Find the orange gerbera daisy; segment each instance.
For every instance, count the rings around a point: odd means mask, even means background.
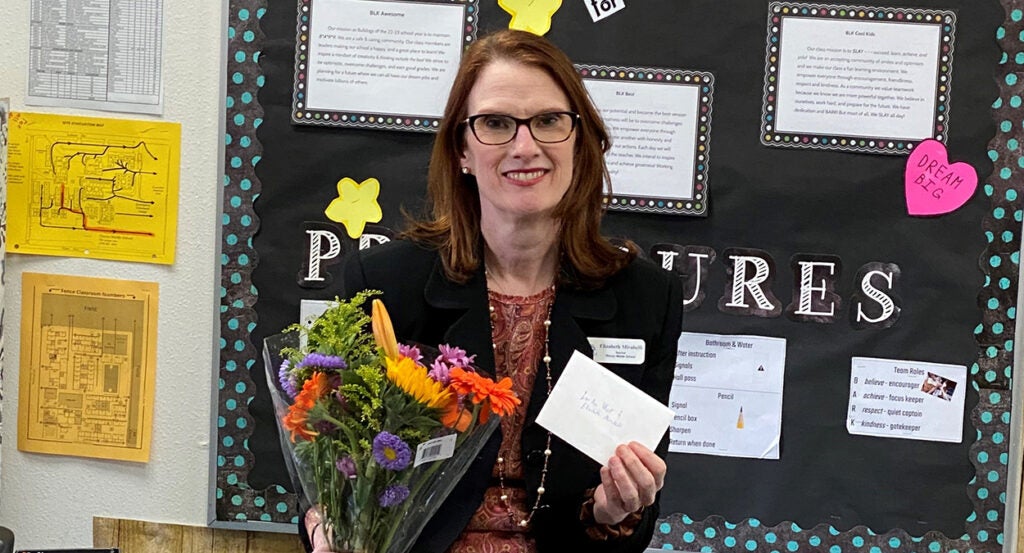
[[[317,400],[327,394],[329,390],[329,384],[327,375],[320,372],[314,372],[304,384],[302,389],[295,399],[294,403],[289,408],[288,412],[282,419],[283,426],[290,432],[290,439],[294,444],[297,436],[308,441],[319,434],[311,429],[308,424],[309,410],[313,408]]]
[[[491,411],[495,414],[505,416],[512,414],[521,401],[512,389],[512,381],[508,376],[496,383],[492,383],[487,393],[487,399],[489,400]]]
[[[452,367],[449,373],[450,381],[450,387],[460,396],[474,395],[482,393],[486,393],[490,380],[472,371],[468,371],[458,367]],[[474,403],[481,402],[474,399]]]
[[[484,408],[480,411],[479,420],[481,424],[487,421],[489,413],[501,415],[513,414],[515,407],[522,402],[512,390],[512,381],[508,376],[496,383],[491,379],[472,372],[455,367],[450,372],[451,382],[450,386],[461,396],[466,396],[473,404],[482,404]]]

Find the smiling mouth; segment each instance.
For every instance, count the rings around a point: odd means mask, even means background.
[[[512,180],[519,181],[528,181],[536,179],[542,176],[548,171],[541,169],[540,170],[526,171],[511,171],[504,173],[504,176]]]

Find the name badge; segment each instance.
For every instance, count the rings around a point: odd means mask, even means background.
[[[587,337],[594,351],[593,360],[599,363],[638,365],[643,363],[645,359],[645,342],[640,339],[615,338]]]

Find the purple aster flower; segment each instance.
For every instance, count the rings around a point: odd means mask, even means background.
[[[395,471],[400,471],[406,468],[410,464],[411,458],[411,449],[402,439],[397,436],[386,431],[382,431],[374,438],[372,451],[375,459],[381,466],[387,469]]]
[[[401,356],[408,357],[418,364],[423,358],[423,357],[418,347],[414,345],[399,344],[399,352]]]
[[[336,468],[346,479],[355,479],[357,476],[357,468],[353,459],[349,456],[339,458],[336,462]]]
[[[475,355],[471,356],[467,356],[467,352],[460,348],[441,344],[438,348],[444,361],[448,364],[462,368],[469,368],[474,361]]]
[[[409,488],[401,484],[395,484],[387,487],[379,496],[379,504],[385,508],[394,506],[399,504],[406,500],[410,493]]]
[[[448,386],[450,382],[450,368],[444,361],[442,357],[438,357],[433,363],[428,373],[430,378],[444,386]]]
[[[278,375],[282,390],[293,400],[298,395],[298,391],[296,385],[296,381],[290,371],[291,367],[291,362],[285,359],[280,366]]]
[[[337,356],[322,354],[314,352],[306,355],[304,359],[298,363],[297,368],[308,368],[324,370],[340,370],[344,369],[348,366],[343,359]]]

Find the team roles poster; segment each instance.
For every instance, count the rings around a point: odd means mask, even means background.
[[[915,361],[853,357],[851,362],[850,390],[847,429],[851,434],[880,437],[960,443],[963,438],[963,424],[967,377],[967,368],[962,366]]]
[[[8,185],[9,205],[17,207],[9,212],[8,252],[171,264],[174,260],[177,216],[181,125],[177,123],[16,112],[11,115],[9,155],[10,168]]]
[[[149,460],[155,376],[158,287],[157,283],[33,273],[23,273],[21,358],[18,428],[18,448],[23,451],[145,462]]]

